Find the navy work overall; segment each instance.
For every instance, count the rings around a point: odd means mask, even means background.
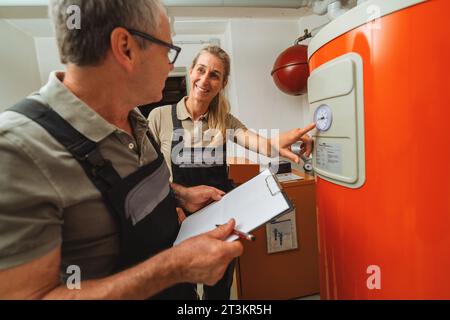
[[[179,226],[175,200],[170,190],[169,177],[169,171],[159,148],[149,133],[148,136],[158,155],[156,160],[142,167],[127,177],[121,178],[113,166],[110,160],[103,158],[96,143],[87,138],[74,128],[65,120],[49,107],[31,99],[26,99],[9,109],[24,115],[39,124],[71,153],[84,170],[86,174],[100,192],[109,211],[114,217],[118,227],[120,239],[120,250],[117,268],[117,272],[131,267],[172,246],[179,231]],[[194,284],[185,283],[176,285],[151,298],[153,299],[198,299]]]
[[[173,105],[172,110],[173,134],[171,152],[173,182],[188,187],[203,185],[212,186],[227,193],[235,187],[232,182],[228,177],[228,169],[226,155],[226,143],[220,146],[213,148],[206,147],[194,148],[184,146],[184,130],[181,122],[177,116],[177,105]],[[230,297],[230,291],[233,279],[235,261],[233,260],[230,264],[225,273],[223,278],[214,286],[204,286],[205,299],[209,300],[228,300]]]

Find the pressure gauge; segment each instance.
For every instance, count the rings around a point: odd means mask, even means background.
[[[324,132],[330,129],[333,120],[332,117],[332,112],[331,108],[327,105],[320,105],[316,110],[314,116],[314,122],[316,123],[316,127],[319,131]]]

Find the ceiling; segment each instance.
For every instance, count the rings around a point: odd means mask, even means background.
[[[228,19],[237,18],[279,19],[299,19],[300,17],[312,14],[312,11],[308,8],[291,9],[285,8],[266,8],[206,7],[168,7],[168,15],[175,21],[173,25],[176,35],[189,34],[223,34],[225,30]],[[53,29],[49,20],[46,7],[31,7],[27,6],[21,7],[0,7],[0,19],[6,19],[12,24],[24,32],[33,37],[53,37]]]

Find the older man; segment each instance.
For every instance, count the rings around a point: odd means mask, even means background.
[[[180,49],[172,45],[168,18],[160,2],[155,0],[52,0],[49,7],[54,24],[62,62],[68,66],[65,73],[52,73],[46,86],[0,116],[0,151],[2,155],[0,182],[0,298],[111,299],[145,299],[151,297],[166,299],[187,299],[196,297],[193,283],[215,284],[231,260],[243,252],[240,242],[229,243],[224,241],[234,228],[234,222],[173,247],[183,213],[176,205],[195,211],[211,200],[218,200],[223,193],[210,187],[187,189],[177,185],[169,185],[167,168],[162,156],[149,133],[146,119],[136,110],[136,106],[160,100],[165,81]],[[79,5],[81,16],[81,28],[70,30],[66,25],[70,5]],[[74,272],[80,272],[81,284],[66,286]]]

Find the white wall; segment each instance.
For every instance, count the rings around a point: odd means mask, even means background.
[[[59,55],[55,37],[37,37],[33,40],[35,40],[36,50],[40,76],[41,85],[45,85],[48,81],[49,74],[53,71],[58,70],[64,70],[65,66],[60,63]]]
[[[301,98],[287,95],[281,92],[275,85],[271,76],[273,65],[280,53],[292,45],[298,36],[298,21],[240,19],[232,19],[230,27],[232,46],[232,68],[238,106],[238,114],[241,120],[245,122],[248,127],[258,129],[262,128],[267,129],[274,128],[284,130],[302,125],[301,121],[302,115]]]
[[[0,46],[0,111],[6,109],[40,88],[40,81],[39,72],[34,41],[32,37],[26,34],[14,27],[5,20],[0,19],[0,37],[1,41]]]
[[[299,34],[298,20],[274,19],[231,19],[228,38],[231,42],[232,74],[231,103],[234,104],[235,115],[250,128],[256,130],[268,130],[277,129],[282,132],[291,129],[304,126],[304,115],[308,108],[306,98],[301,96],[290,96],[283,93],[276,87],[271,76],[271,72],[276,59],[284,50],[293,45]],[[257,159],[256,155],[239,147],[235,155],[249,157],[253,160]],[[266,163],[268,159],[260,156],[261,163]]]

